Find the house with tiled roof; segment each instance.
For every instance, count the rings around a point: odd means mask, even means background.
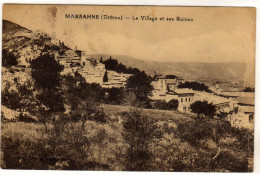
[[[178,101],[178,111],[185,112],[191,112],[190,107],[190,106],[194,101],[194,91],[191,89],[185,88],[181,88],[183,89],[176,89],[173,91],[167,92],[166,95],[166,102],[168,102],[173,99],[177,99]]]
[[[225,112],[229,113],[229,112],[234,110],[236,102],[233,100],[232,99],[219,96],[215,95],[214,94],[202,91],[195,91],[195,101],[204,101],[204,100],[208,102],[209,103],[211,103],[216,106],[217,113],[218,111]]]
[[[154,90],[152,91],[152,95],[150,98],[151,100],[155,102],[156,101],[163,101],[168,102],[174,99],[177,100],[178,100],[178,111],[185,112],[190,112],[190,106],[194,101],[194,91],[190,89],[186,88],[181,89],[175,88],[173,92],[172,90],[166,92],[158,90]]]
[[[177,87],[173,90],[166,90],[166,93],[164,90],[156,89],[152,91],[152,95],[150,99],[153,101],[162,101],[169,102],[170,100],[175,99],[179,101],[178,111],[185,112],[191,112],[190,107],[190,105],[196,101],[206,101],[209,103],[211,103],[216,106],[217,111],[225,112],[229,113],[229,112],[234,110],[236,104],[235,101],[231,99],[218,96],[211,93],[206,92],[202,91],[198,91],[186,88],[177,88]]]
[[[250,129],[253,129],[254,127],[255,106],[255,101],[254,97],[248,97],[243,96],[245,97],[239,97],[236,99],[237,105],[237,111],[230,116],[229,119],[230,122],[232,126],[241,128],[242,127]]]
[[[102,87],[105,88],[118,88],[125,87],[127,83],[128,78],[133,74],[129,74],[119,73],[115,71],[108,70],[107,72],[108,78],[108,82],[103,82]]]
[[[168,91],[175,91],[175,90],[180,83],[183,82],[183,79],[179,77],[171,78],[167,78],[167,76],[164,76],[160,75],[162,76],[157,76],[154,81],[151,82],[153,83],[151,83],[156,91],[160,91],[164,93],[166,93]]]

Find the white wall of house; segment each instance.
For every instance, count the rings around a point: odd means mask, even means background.
[[[254,113],[249,113],[242,111],[238,111],[238,113],[233,113],[232,115],[228,116],[228,120],[231,124],[233,127],[242,128],[252,129],[253,131],[254,127]]]
[[[176,89],[176,92],[166,93],[160,90],[153,90],[150,99],[154,101],[164,101],[168,102],[174,99],[177,100],[178,100],[178,111],[185,112],[190,112],[190,106],[194,101],[194,95],[192,92],[194,91],[187,89]]]
[[[167,92],[166,79],[158,79],[154,81],[152,81],[152,84],[154,88],[155,89],[162,92],[166,93]]]
[[[152,82],[151,84],[154,88],[155,89],[166,93],[168,89],[168,88],[173,91],[177,88],[178,82],[176,79],[171,79],[159,78],[153,81]]]
[[[234,101],[232,99],[228,98],[221,97],[213,94],[211,93],[199,91],[194,91],[195,93],[194,100],[197,101],[204,101],[204,100],[208,102],[209,103],[211,103],[217,107],[217,109],[223,112],[229,112],[233,110],[234,110]]]
[[[227,102],[223,103],[213,104],[217,107],[216,108],[217,111],[229,113],[231,110],[232,112],[232,105],[231,107],[230,102]]]
[[[190,106],[194,101],[193,95],[184,95],[186,96],[179,95],[178,97],[179,107],[178,105],[178,110],[182,112],[191,112],[190,107]]]
[[[127,82],[127,79],[133,74],[129,74],[119,73],[115,71],[107,70],[108,80],[108,82],[104,82],[102,83],[102,87],[107,88],[118,88],[125,87],[125,86]]]
[[[150,98],[151,100],[156,101],[166,101],[166,94],[159,90],[154,90],[153,89],[152,94]]]

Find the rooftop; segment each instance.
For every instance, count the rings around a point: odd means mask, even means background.
[[[191,89],[185,88],[181,88],[179,89],[175,89],[173,93],[172,91],[172,95],[173,94],[192,94],[190,93],[194,94],[194,91]],[[171,94],[171,91],[170,93],[167,94]]]
[[[254,97],[239,97],[235,99],[237,100],[236,101],[241,104],[250,105],[255,105],[255,104],[254,100],[255,101]]]
[[[166,82],[166,84],[176,84],[177,82],[177,80],[175,79],[167,79]]]
[[[232,92],[233,91],[230,87],[229,88],[227,83],[226,83],[220,83],[216,85],[216,88],[220,89],[225,92]]]
[[[222,92],[221,95],[232,97],[250,97],[254,98],[255,93],[253,92]]]
[[[230,102],[230,100],[226,98],[215,95],[207,92],[201,91],[194,91],[195,93],[195,97],[196,95],[197,99],[202,101],[205,100],[209,102],[210,103],[217,104]]]
[[[253,106],[243,106],[239,107],[239,112],[250,113],[254,113],[255,111],[255,107]]]

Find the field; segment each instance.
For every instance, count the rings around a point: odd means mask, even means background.
[[[101,123],[97,121],[88,120],[83,129],[80,122],[57,123],[49,126],[48,132],[46,132],[44,126],[38,123],[10,122],[2,123],[2,150],[4,154],[2,168],[21,169],[66,169],[89,170],[107,170],[120,171],[129,170],[130,164],[126,161],[127,157],[127,153],[132,143],[125,139],[125,135],[124,120],[128,120],[123,116],[127,113],[131,114],[132,108],[124,106],[110,105],[101,105],[107,116],[106,122]],[[224,137],[220,137],[219,145],[210,137],[196,140],[197,136],[192,134],[199,131],[187,132],[185,126],[190,126],[196,122],[193,115],[186,115],[173,111],[144,109],[138,111],[150,118],[154,119],[156,127],[161,134],[160,137],[150,140],[148,147],[151,156],[146,161],[145,171],[200,171],[237,172],[252,171],[252,168],[248,161],[254,154],[249,150],[252,140],[250,141],[248,135],[244,135],[249,131],[239,131],[234,129]],[[212,159],[218,151],[218,145],[222,150],[213,162]],[[142,126],[144,131],[149,126]]]
[[[193,120],[191,119],[197,116],[193,114],[186,114],[176,111],[164,110],[160,110],[148,109],[144,108],[142,109],[145,114],[156,120],[161,121],[171,121],[175,123],[179,123],[191,120]],[[129,112],[131,108],[132,107],[127,106],[113,105],[103,104],[102,107],[107,115],[119,115],[123,112]]]

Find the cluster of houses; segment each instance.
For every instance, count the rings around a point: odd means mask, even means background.
[[[9,48],[9,52],[16,52],[19,56],[17,69],[25,70],[29,70],[31,61],[44,54],[54,54],[55,59],[62,65],[64,66],[64,71],[61,73],[65,74],[74,72],[78,71],[86,80],[89,83],[95,83],[99,84],[104,88],[120,88],[125,86],[127,79],[132,75],[130,74],[119,73],[115,71],[106,70],[104,64],[99,62],[87,55],[85,51],[78,50],[77,48],[73,49],[70,49],[65,46],[64,43],[56,39],[55,32],[51,36],[39,30],[34,32],[18,32],[15,34],[19,36],[18,42],[22,41],[26,35],[33,39],[27,42],[30,42],[24,47],[20,47],[15,50]],[[107,77],[107,81],[104,82],[103,79],[106,72]]]
[[[64,66],[64,69],[63,74],[65,74],[78,71],[86,80],[89,83],[95,83],[99,84],[104,88],[118,88],[125,87],[127,80],[131,75],[131,74],[118,73],[118,72],[110,70],[106,70],[105,66],[104,64],[97,61],[93,58],[87,55],[85,51],[75,50],[68,50],[63,54],[61,55],[57,52],[54,53],[56,61],[60,63],[60,64]],[[107,81],[104,81],[105,72],[107,75]]]
[[[219,112],[225,112],[229,114],[227,118],[233,126],[240,127],[244,127],[253,129],[254,125],[254,93],[233,91],[224,92],[223,88],[219,87],[216,87],[214,93],[203,92],[185,88],[178,88],[179,84],[185,81],[179,77],[173,77],[157,76],[155,80],[151,82],[154,88],[150,97],[151,101],[163,101],[168,102],[173,99],[178,100],[178,111],[189,113],[191,112],[190,105],[196,101],[202,101],[206,100],[210,103],[214,104]],[[104,88],[118,88],[125,87],[127,80],[132,74],[117,73],[116,71],[106,70],[105,65],[87,55],[85,51],[68,49],[64,49],[62,54],[58,51],[53,51],[55,58],[60,64],[64,66],[63,74],[71,73],[77,71],[85,78],[88,83],[95,83],[99,84]],[[29,67],[29,60],[34,59],[41,54],[49,51],[43,46],[35,44],[22,49],[20,54],[20,65],[25,65],[25,67]],[[55,39],[50,41],[54,44],[61,44]],[[107,77],[106,82],[104,79],[105,73]],[[54,37],[46,37],[49,38],[56,38]]]
[[[178,85],[184,81],[178,77],[171,79],[164,76],[158,76],[152,83],[154,89],[150,98],[154,101],[163,101],[168,102],[173,99],[178,100],[178,108],[177,110],[182,112],[189,113],[191,112],[190,105],[196,101],[206,101],[215,105],[217,110],[217,114],[223,113],[227,114],[226,120],[230,121],[232,126],[253,129],[254,125],[254,93],[246,92],[230,92],[229,94],[221,95],[221,96],[215,93],[210,93],[202,91],[196,91],[191,89],[185,88],[178,88]]]
[[[4,88],[6,83],[12,81],[13,84],[16,81],[21,82],[25,82],[29,77],[30,72],[28,68],[30,67],[30,61],[45,53],[49,52],[44,43],[49,43],[49,46],[52,46],[52,53],[54,53],[55,58],[60,64],[64,66],[64,71],[61,73],[65,74],[78,71],[86,80],[89,83],[98,83],[104,88],[118,88],[125,87],[127,80],[132,74],[117,73],[116,71],[106,70],[105,65],[88,56],[85,51],[68,49],[63,48],[64,44],[57,40],[55,34],[50,36],[38,30],[35,34],[29,31],[26,32],[22,31],[15,34],[18,39],[14,42],[9,39],[11,43],[7,43],[14,46],[15,42],[19,43],[27,42],[26,38],[30,37],[34,38],[33,42],[25,47],[23,46],[17,46],[20,48],[10,48],[8,52],[12,52],[16,55],[20,55],[19,64],[16,68],[18,70],[11,73],[7,70],[3,69],[2,83]],[[156,78],[152,83],[154,89],[150,98],[153,101],[163,101],[168,102],[173,99],[178,100],[178,111],[189,113],[191,112],[190,105],[196,101],[203,101],[205,100],[215,105],[219,113],[224,112],[229,114],[227,118],[234,127],[243,127],[253,129],[254,125],[254,110],[255,106],[254,101],[254,92],[240,92],[233,88],[234,90],[226,89],[227,86],[220,86],[224,84],[217,84],[212,90],[215,93],[211,93],[184,88],[178,88],[179,84],[185,81],[179,77],[173,77],[157,76]],[[54,47],[62,49],[59,51],[55,51]],[[104,81],[104,76],[107,75],[106,81]],[[13,36],[11,35],[6,38]]]

